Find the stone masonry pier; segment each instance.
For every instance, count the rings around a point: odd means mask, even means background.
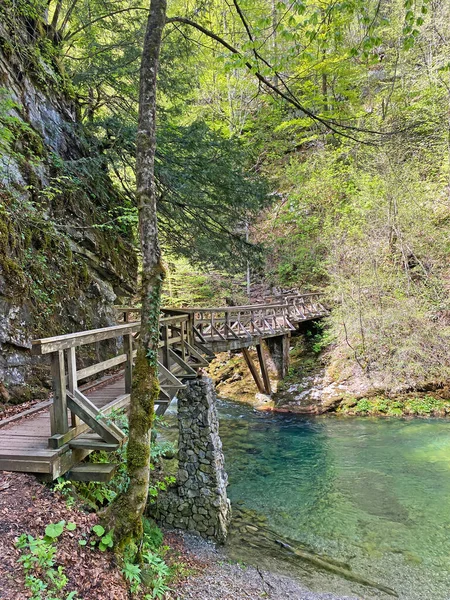
[[[167,526],[191,531],[221,543],[225,541],[231,517],[231,508],[226,491],[228,480],[224,465],[224,459],[219,432],[219,424],[216,403],[216,395],[213,383],[208,377],[202,377],[188,382],[185,389],[181,390],[178,395],[179,453],[179,464],[176,484],[166,492],[159,495],[154,514],[156,520]]]

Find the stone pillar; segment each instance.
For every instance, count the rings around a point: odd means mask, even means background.
[[[282,379],[287,376],[289,367],[289,359],[290,337],[289,335],[281,335],[268,338],[265,338],[264,343],[265,341],[268,351],[270,357],[268,361],[270,365],[276,372],[279,379]]]
[[[231,517],[231,508],[226,492],[228,479],[224,466],[224,459],[220,437],[215,388],[211,379],[205,377],[189,381],[185,389],[180,391],[178,396],[179,449],[178,453],[179,463],[176,485],[165,493],[159,495],[156,506],[155,518],[166,525],[191,531],[221,543],[225,541]]]

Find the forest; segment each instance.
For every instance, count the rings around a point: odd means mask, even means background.
[[[231,296],[241,300],[246,296],[245,269],[249,262],[253,282],[326,293],[334,308],[326,333],[334,369],[345,374],[359,368],[384,390],[442,382],[448,377],[448,249],[449,107],[448,16],[446,3],[408,2],[277,3],[244,6],[210,3],[202,6],[170,4],[164,35],[158,83],[156,178],[160,238],[169,269],[169,301],[180,304],[191,299],[200,304]],[[139,64],[147,10],[138,3],[79,2],[15,2],[16,12],[34,28],[35,46],[15,49],[48,87],[76,102],[77,121],[97,153],[85,167],[107,171],[119,198],[92,226],[129,231],[136,227],[135,174],[135,144],[138,109]],[[71,183],[71,174],[61,176],[38,192],[41,197],[52,198]],[[11,124],[3,117],[2,144],[4,150],[12,149]],[[3,104],[6,109],[11,101],[3,88]],[[46,72],[45,61],[53,66],[51,78]]]
[[[110,598],[199,598],[289,597],[289,583],[271,579],[263,592],[248,588],[247,597],[227,588],[216,596],[186,595],[170,586],[204,567],[201,557],[176,559],[150,517],[149,503],[176,480],[162,468],[164,454],[174,454],[169,424],[154,418],[154,408],[164,391],[159,373],[161,308],[176,311],[188,307],[245,307],[290,294],[320,294],[321,317],[293,335],[286,378],[276,384],[269,420],[287,444],[298,444],[324,476],[311,490],[302,470],[300,494],[311,494],[326,513],[333,501],[323,482],[331,479],[330,454],[346,456],[362,488],[355,490],[368,534],[358,546],[355,569],[364,572],[358,579],[348,566],[351,554],[323,541],[338,527],[339,515],[331,513],[326,534],[315,521],[310,534],[293,540],[270,500],[271,489],[258,490],[240,476],[248,467],[244,453],[263,454],[275,473],[286,465],[266,452],[258,418],[251,412],[244,413],[250,447],[240,437],[235,405],[218,406],[227,467],[230,460],[233,516],[231,551],[235,559],[249,541],[244,537],[256,526],[260,546],[281,545],[282,550],[363,587],[349,588],[312,576],[312,593],[358,594],[368,586],[368,598],[396,595],[407,600],[444,598],[444,587],[426,591],[425,583],[436,576],[430,547],[412,550],[414,535],[398,530],[400,555],[412,564],[419,556],[423,572],[397,593],[408,577],[400,565],[390,579],[378,553],[386,542],[372,533],[372,515],[407,523],[402,485],[390,499],[384,466],[373,477],[387,499],[369,510],[359,469],[371,462],[364,447],[351,459],[338,418],[354,418],[359,436],[378,436],[393,452],[397,439],[407,440],[402,420],[384,428],[376,420],[360,426],[361,417],[429,417],[431,429],[410,441],[414,448],[396,461],[423,460],[427,451],[448,466],[434,436],[445,438],[443,420],[450,411],[450,4],[438,0],[127,0],[0,0],[0,421],[47,399],[52,387],[48,367],[31,352],[33,340],[115,326],[117,305],[139,307],[141,328],[129,374],[131,399],[127,420],[116,416],[127,437],[126,448],[115,449],[122,467],[110,487],[97,483],[70,485],[60,477],[55,489],[62,496],[60,533],[19,537],[26,588],[33,599],[78,598],[53,562],[59,536],[72,536],[64,502],[86,502],[98,515],[97,538],[81,516],[85,542],[108,553],[114,542],[123,580]],[[255,384],[246,380],[244,357],[232,351],[214,358],[209,369],[220,396],[240,401],[247,395],[254,409]],[[80,354],[81,371],[116,355],[116,340]],[[279,416],[284,412],[312,415],[332,412],[331,421],[300,421],[295,432]],[[295,513],[286,491],[284,514],[304,532],[310,516]],[[415,508],[422,506],[422,486],[414,488]],[[334,502],[346,515],[345,490]],[[251,504],[261,492],[268,505]],[[358,514],[352,511],[351,526],[357,529]],[[273,515],[264,526],[257,514]],[[333,451],[321,438],[334,439]],[[97,599],[93,591],[79,597]],[[440,511],[436,500],[432,522]],[[31,484],[29,493],[41,497]]]

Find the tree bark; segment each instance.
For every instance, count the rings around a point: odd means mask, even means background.
[[[158,373],[159,322],[161,290],[165,274],[158,237],[154,167],[156,144],[156,104],[157,76],[162,35],[166,17],[166,0],[151,0],[143,49],[140,74],[139,118],[138,125],[136,167],[140,241],[142,256],[141,331],[132,383],[129,419],[129,434],[127,452],[127,469],[130,480],[127,491],[114,502],[106,514],[106,520],[109,526],[114,528],[115,541],[119,550],[132,540],[139,542],[142,536],[142,517],[148,495],[150,468],[150,445],[154,403],[159,394]]]

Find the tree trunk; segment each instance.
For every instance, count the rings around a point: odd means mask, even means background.
[[[156,133],[155,128],[157,75],[162,35],[166,17],[166,0],[151,0],[142,56],[140,75],[139,119],[137,141],[137,159],[136,163],[140,242],[142,255],[142,292],[141,333],[133,376],[129,420],[129,434],[127,454],[127,469],[130,480],[128,490],[114,502],[105,516],[109,526],[114,527],[115,541],[119,549],[133,539],[138,542],[142,536],[142,516],[148,497],[151,429],[154,410],[154,403],[159,394],[158,370],[159,322],[161,290],[165,272],[161,260],[161,253],[159,245],[156,206],[156,192],[154,176],[154,164],[156,145]]]

